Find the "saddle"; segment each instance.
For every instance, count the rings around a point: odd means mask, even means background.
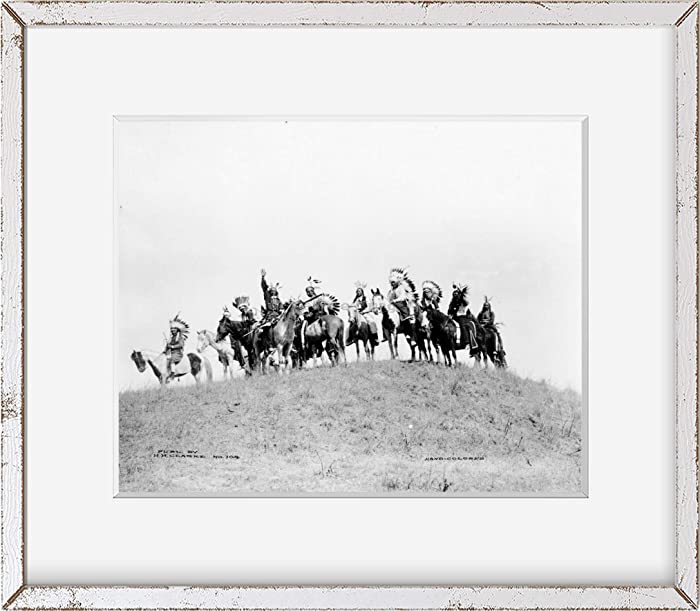
[[[178,355],[181,357],[176,361],[171,354],[170,359],[170,368],[171,378],[175,378],[189,374],[191,370],[189,359],[182,355]]]

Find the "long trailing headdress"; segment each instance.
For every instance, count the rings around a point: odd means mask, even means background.
[[[430,280],[427,280],[422,283],[422,289],[424,293],[427,291],[433,295],[433,298],[438,304],[441,299],[443,295],[441,287],[435,282]]]
[[[170,328],[179,330],[186,339],[189,332],[189,325],[185,321],[180,318],[180,313],[178,312],[169,322]]]

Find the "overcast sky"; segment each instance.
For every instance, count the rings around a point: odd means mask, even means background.
[[[248,294],[257,308],[260,304],[259,270],[266,267],[270,281],[282,283],[281,297],[301,296],[309,274],[324,281],[322,287],[344,301],[351,301],[357,279],[387,291],[389,267],[406,265],[417,284],[428,278],[439,283],[448,297],[453,280],[469,284],[474,314],[480,310],[484,295],[489,295],[501,329],[511,368],[523,375],[580,390],[582,354],[582,127],[579,119],[451,119],[231,119],[207,120],[119,120],[116,129],[115,197],[118,208],[118,372],[120,389],[156,384],[152,374],[139,374],[128,357],[133,348],[162,349],[169,318],[179,311],[193,329],[215,329],[223,307],[239,294]],[[221,367],[210,352],[216,378],[221,378]],[[187,350],[197,349],[194,331]],[[400,337],[402,356],[408,356],[404,338]]]

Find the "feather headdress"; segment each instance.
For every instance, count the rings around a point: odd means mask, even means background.
[[[469,286],[465,284],[458,283],[454,282],[453,285],[454,290],[458,291],[462,293],[467,294],[469,293]]]
[[[396,282],[403,285],[409,292],[414,300],[417,299],[417,291],[415,283],[409,277],[406,270],[403,268],[392,268],[390,271],[389,278],[390,282]]]
[[[429,291],[435,296],[438,302],[442,298],[443,294],[442,295],[442,290],[439,285],[435,281],[427,280],[422,283],[423,292]]]
[[[185,337],[187,337],[189,330],[189,326],[185,321],[180,318],[180,314],[179,313],[174,316],[174,318],[169,321],[170,329],[177,329],[182,332]]]
[[[407,276],[406,271],[402,268],[390,268],[389,279],[392,282],[396,282],[400,283],[406,280]]]
[[[340,303],[338,299],[334,296],[329,294],[324,293],[319,295],[315,303],[319,303],[325,306],[326,309],[330,314],[337,315],[340,309]]]
[[[355,287],[364,291],[368,283],[357,280],[355,283]]]
[[[239,309],[248,309],[250,306],[250,297],[242,295],[236,297],[232,302],[235,307]]]

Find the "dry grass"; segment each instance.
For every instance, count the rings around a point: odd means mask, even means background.
[[[213,384],[208,387],[186,387],[121,393],[120,398],[120,491],[130,493],[345,493],[390,494],[394,493],[573,494],[581,492],[581,396],[572,391],[564,391],[505,372],[474,370],[464,366],[452,369],[421,363],[380,361],[335,368],[323,368]],[[174,450],[190,457],[171,455]]]

